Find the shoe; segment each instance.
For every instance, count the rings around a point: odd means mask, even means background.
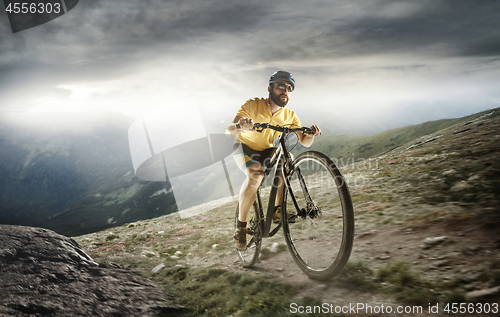
[[[247,232],[246,228],[237,228],[233,237],[234,243],[237,249],[240,250],[245,250],[247,246],[246,240],[246,236]]]
[[[275,206],[275,210],[273,216],[273,222],[274,224],[278,224],[280,222],[281,218],[281,206]],[[296,215],[296,214],[291,213],[287,213],[288,221],[290,223],[295,223]]]

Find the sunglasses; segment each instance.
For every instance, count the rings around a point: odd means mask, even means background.
[[[277,83],[275,84],[278,89],[283,90],[287,90],[288,92],[292,92],[294,89],[294,87],[290,85],[283,83]]]

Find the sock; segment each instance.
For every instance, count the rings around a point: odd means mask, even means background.
[[[238,220],[237,223],[237,227],[240,228],[246,228],[247,224],[247,222],[242,222]]]

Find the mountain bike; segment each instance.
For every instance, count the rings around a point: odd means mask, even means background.
[[[252,267],[259,258],[263,238],[272,237],[283,227],[284,236],[289,250],[296,263],[303,272],[311,278],[322,280],[333,278],[339,274],[349,259],[352,248],[354,235],[354,214],[352,202],[346,181],[330,158],[318,151],[307,151],[293,158],[287,145],[287,136],[298,131],[305,133],[314,133],[310,128],[304,127],[294,128],[272,125],[268,123],[255,123],[254,127],[259,133],[268,128],[281,133],[278,139],[279,145],[264,169],[264,178],[257,192],[256,199],[247,217],[247,245],[245,250],[236,250],[244,267]],[[282,173],[284,182],[282,188],[281,219],[277,225],[273,224],[273,216],[280,175]],[[260,192],[275,165],[276,167],[272,182],[266,216],[265,216]],[[235,225],[236,227],[240,208],[236,207]]]

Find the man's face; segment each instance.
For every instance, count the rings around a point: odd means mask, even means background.
[[[277,105],[281,107],[285,107],[289,100],[289,96],[290,92],[286,88],[291,85],[287,83],[283,82],[279,82],[272,85],[271,94],[271,100]],[[286,89],[281,89],[284,88]]]

